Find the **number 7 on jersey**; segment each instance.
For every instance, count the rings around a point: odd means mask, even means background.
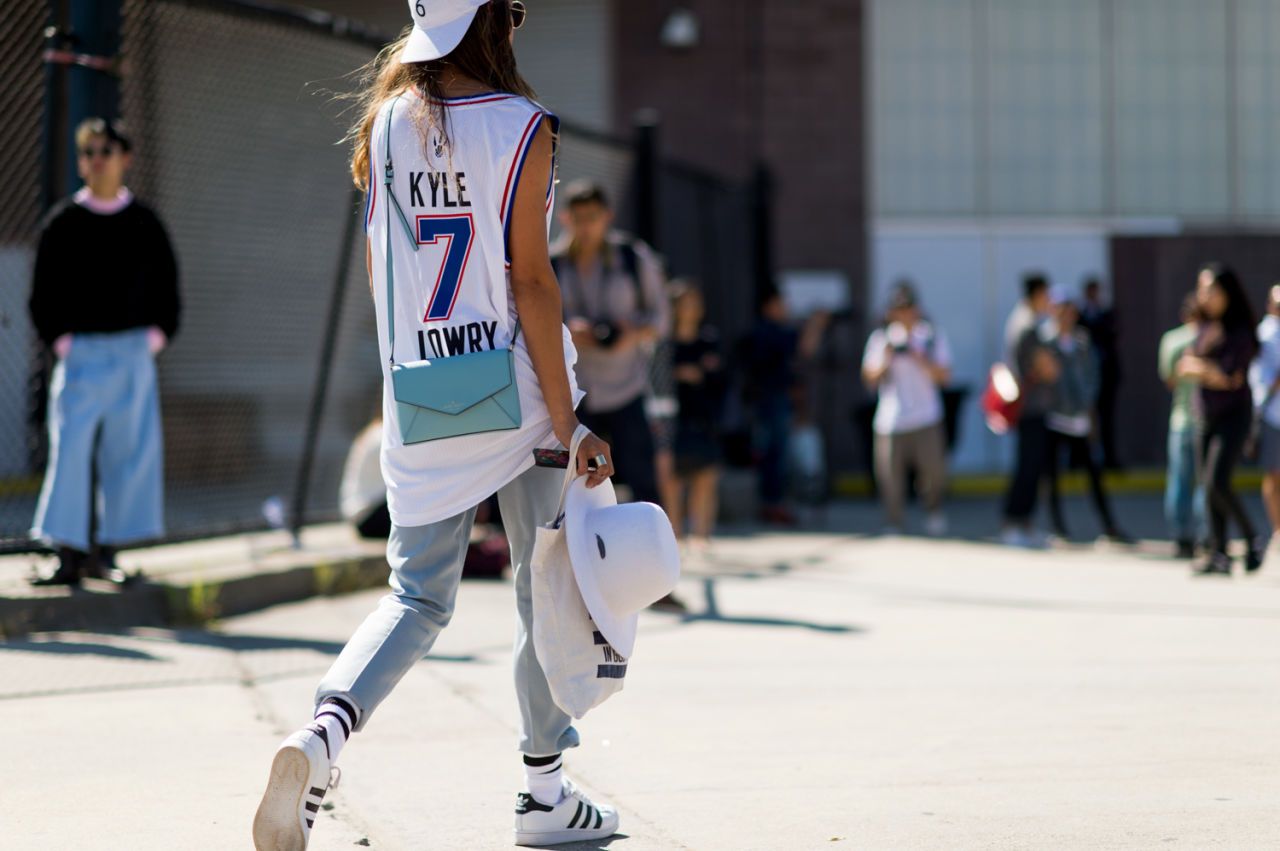
[[[419,215],[416,220],[418,245],[440,246],[443,239],[444,252],[436,282],[427,305],[424,322],[447,320],[450,316],[460,290],[473,240],[474,230],[472,215],[468,213],[449,215]]]

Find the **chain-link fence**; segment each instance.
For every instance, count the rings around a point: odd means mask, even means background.
[[[178,336],[158,363],[165,438],[166,516],[169,536],[179,538],[258,528],[273,522],[315,522],[336,516],[343,461],[355,434],[379,411],[380,380],[373,312],[367,290],[358,198],[347,175],[343,104],[333,97],[354,84],[350,72],[368,62],[384,41],[341,20],[222,0],[123,0],[121,24],[120,105],[136,143],[129,186],[161,215],[179,258],[184,313]],[[6,284],[0,294],[0,549],[25,547],[41,475],[40,438],[44,425],[31,379],[46,373],[25,312],[36,229],[40,212],[41,117],[47,89],[40,60],[40,33],[50,13],[48,0],[11,0],[1,25],[4,76],[0,99],[7,120],[0,128],[0,167],[10,199],[0,210],[0,268]],[[737,309],[731,293],[748,274],[739,268],[744,253],[732,249],[749,220],[733,189],[702,175],[690,183],[678,170],[663,175],[660,241],[675,273],[696,274],[708,284],[713,311]],[[628,226],[637,170],[635,150],[629,142],[567,126],[562,130],[560,178],[592,177],[610,190]]]
[[[43,368],[37,361],[42,357],[27,315],[27,302],[41,202],[41,145],[45,108],[44,68],[41,62],[42,31],[48,22],[49,12],[46,0],[7,0],[0,22],[0,117],[0,181],[5,199],[0,205],[0,547],[24,537],[30,524],[40,483],[41,443],[33,438],[32,422]]]

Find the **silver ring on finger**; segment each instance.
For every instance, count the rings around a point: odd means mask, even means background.
[[[605,455],[600,454],[591,459],[592,461],[598,469],[608,466],[608,461]]]

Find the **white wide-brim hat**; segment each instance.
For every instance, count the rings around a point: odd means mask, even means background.
[[[413,30],[399,59],[403,63],[422,62],[441,58],[453,51],[462,40],[470,26],[479,7],[489,0],[407,0],[413,22]]]
[[[680,568],[678,547],[671,524],[662,509],[651,503],[638,502],[618,505],[612,484],[608,480],[588,490],[582,477],[571,483],[566,500],[564,526],[571,563],[582,598],[599,632],[621,656],[630,657],[634,648],[640,611],[674,591],[679,578]]]

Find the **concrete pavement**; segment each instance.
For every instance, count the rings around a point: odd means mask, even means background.
[[[1280,845],[1280,565],[1244,580],[1191,579],[1184,565],[1151,553],[1078,548],[1032,554],[983,544],[809,534],[746,534],[720,540],[711,558],[689,563],[681,591],[696,612],[688,618],[646,613],[625,691],[580,722],[584,746],[566,759],[571,773],[589,791],[616,801],[625,835],[580,849],[965,849],[1275,848]],[[363,593],[286,605],[226,620],[215,631],[142,629],[123,634],[45,633],[0,645],[0,726],[8,778],[0,798],[0,847],[7,849],[234,849],[249,848],[248,828],[276,741],[308,717],[314,683],[378,595]],[[315,834],[312,849],[510,848],[511,806],[520,781],[508,660],[513,611],[508,583],[466,582],[453,624],[342,755],[345,776]]]

